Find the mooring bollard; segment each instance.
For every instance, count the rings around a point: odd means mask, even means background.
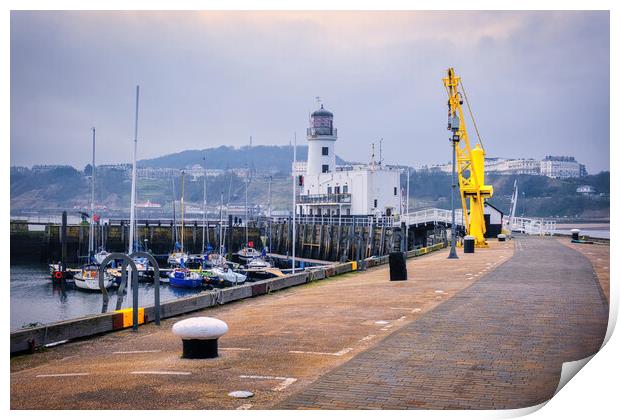
[[[574,241],[578,241],[579,239],[580,229],[571,229],[571,234],[573,242]]]
[[[505,242],[506,240],[506,235],[501,233],[497,235],[498,241],[501,242]]]
[[[174,324],[172,328],[172,333],[182,339],[183,345],[183,358],[192,359],[197,359],[214,358],[218,357],[218,339],[228,331],[228,327],[225,322],[215,318],[205,317],[195,317],[180,321]]]
[[[393,252],[389,254],[390,278],[391,281],[398,281],[407,280],[407,273],[406,260],[404,254],[401,252]]]
[[[464,253],[474,253],[475,247],[475,238],[472,236],[470,236],[469,235],[464,237]]]

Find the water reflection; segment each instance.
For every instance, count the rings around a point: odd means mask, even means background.
[[[11,330],[18,329],[30,324],[43,324],[101,313],[102,309],[106,312],[124,308],[131,307],[133,294],[130,287],[126,287],[119,298],[116,287],[109,290],[111,301],[107,307],[103,308],[103,297],[101,293],[84,291],[75,288],[71,280],[64,283],[51,282],[48,268],[46,264],[36,265],[10,265],[10,296]],[[201,290],[183,289],[171,287],[167,284],[161,284],[160,289],[160,297],[163,302],[199,293]],[[154,304],[154,285],[150,283],[139,283],[138,296],[140,306],[148,306]]]

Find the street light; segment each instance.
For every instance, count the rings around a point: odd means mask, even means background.
[[[455,115],[450,126],[453,132],[453,136],[450,140],[452,144],[452,166],[451,183],[452,181],[451,190],[451,247],[448,259],[458,259],[456,251],[456,233],[455,216],[454,195],[456,187],[455,179],[456,167],[456,148],[460,138],[457,133],[459,124],[458,123],[458,116]]]

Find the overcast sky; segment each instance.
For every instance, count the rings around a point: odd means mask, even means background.
[[[446,122],[446,95],[441,79],[450,65],[462,76],[488,156],[541,158],[548,154],[573,155],[592,173],[609,169],[609,13],[603,12],[321,12],[11,12],[11,164],[66,163],[81,168],[91,159],[90,127],[97,127],[98,163],[129,162],[133,129],[135,84],[140,84],[141,92],[138,158],[150,158],[187,149],[199,149],[223,145],[245,146],[251,134],[255,144],[288,144],[296,131],[300,145],[304,144],[309,112],[316,108],[316,95],[334,115],[339,137],[335,151],[346,160],[369,161],[371,143],[383,138],[385,162],[414,165],[449,162],[450,152]],[[470,138],[476,138],[470,125]]]

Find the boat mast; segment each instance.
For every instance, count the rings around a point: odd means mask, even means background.
[[[173,198],[172,202],[173,212],[173,250],[176,246],[176,244],[178,240],[177,230],[176,219],[176,197],[175,186],[174,177],[170,180],[172,180],[172,192]]]
[[[221,192],[220,205],[220,211],[219,232],[219,252],[220,256],[223,255],[223,192]]]
[[[202,252],[205,253],[205,231],[207,236],[208,234],[208,230],[206,226],[207,222],[207,216],[206,218],[207,210],[207,193],[206,180],[207,176],[206,167],[206,156],[203,156],[203,167],[204,171],[203,182],[203,218],[202,241]],[[206,243],[208,243],[208,237],[206,239]]]
[[[185,173],[183,170],[181,173],[181,199],[180,203],[181,219],[181,252],[185,251],[184,250],[184,181]]]
[[[271,237],[272,233],[271,231],[272,227],[272,223],[271,219],[272,215],[271,206],[271,189],[272,177],[271,175],[269,179],[268,190],[268,242],[269,252],[272,252],[272,246]]]
[[[295,269],[296,261],[295,257],[296,243],[296,185],[297,181],[296,176],[296,149],[297,145],[296,132],[294,134],[293,163],[293,204],[292,227],[292,273],[295,274]]]
[[[132,254],[133,250],[134,242],[135,220],[135,212],[136,190],[136,162],[137,152],[138,130],[138,122],[139,100],[139,84],[136,87],[135,117],[134,141],[134,145],[132,167],[131,199],[130,206],[130,224],[129,241],[128,254]]]
[[[249,165],[249,161],[246,161],[246,165],[245,200],[245,243],[246,249],[248,246],[248,192],[249,176],[250,170]],[[250,154],[251,153],[252,141],[252,136],[250,136],[250,145],[248,150]]]
[[[95,127],[92,127],[92,155],[91,178],[91,191],[90,214],[89,239],[89,259],[92,258],[94,251],[94,226],[93,222],[94,216],[94,199],[95,177]]]

